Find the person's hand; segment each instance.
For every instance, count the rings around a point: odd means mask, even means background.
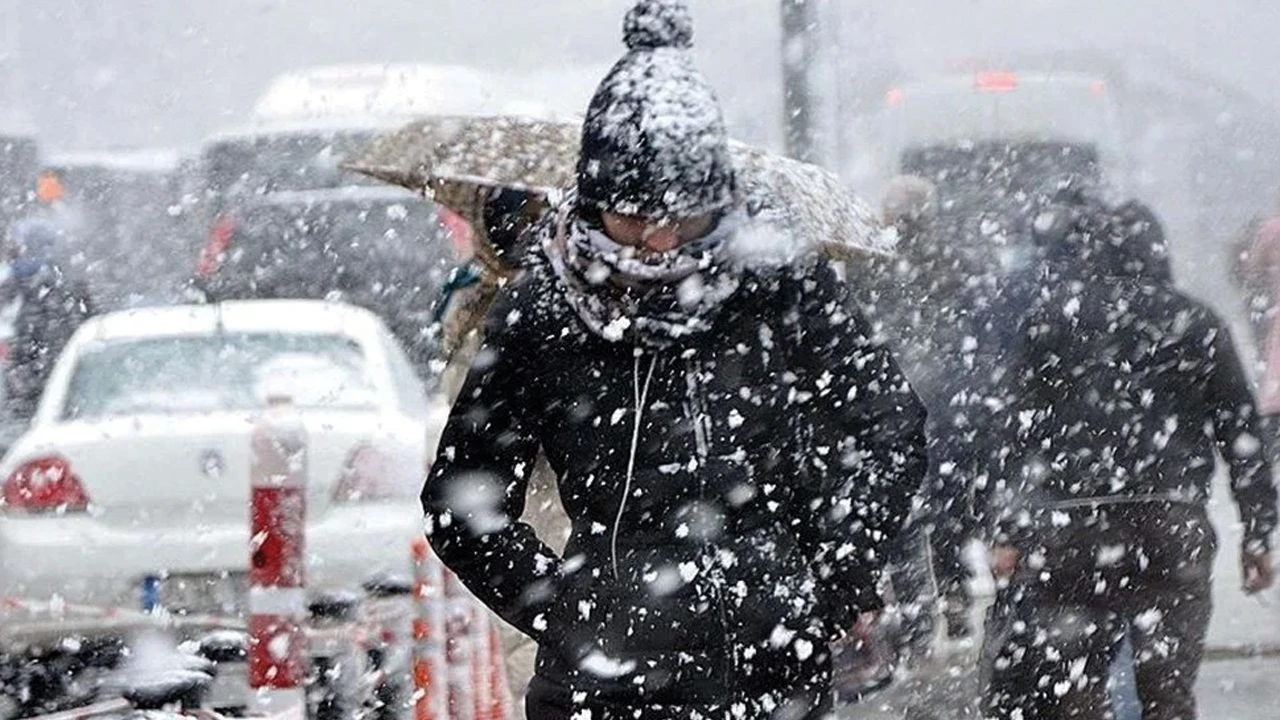
[[[994,545],[990,551],[989,560],[991,571],[997,581],[1008,581],[1012,579],[1018,567],[1021,557],[1018,549],[1009,545]]]
[[[1275,582],[1275,567],[1271,554],[1266,552],[1260,553],[1245,551],[1242,556],[1243,589],[1246,594],[1251,595],[1261,592],[1273,586]]]

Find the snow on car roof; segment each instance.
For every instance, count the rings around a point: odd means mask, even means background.
[[[249,198],[245,204],[253,206],[300,204],[312,204],[346,200],[358,202],[391,201],[407,201],[426,202],[420,194],[398,186],[384,185],[362,186],[358,184],[333,188],[276,191]]]
[[[102,341],[213,334],[219,330],[219,321],[224,332],[269,332],[307,334],[338,334],[360,339],[369,338],[377,321],[376,316],[363,309],[340,303],[311,300],[253,300],[249,301],[231,301],[210,305],[189,305],[137,308],[110,313],[88,320],[76,334],[80,341]]]
[[[97,166],[119,171],[164,173],[176,170],[184,158],[182,151],[170,149],[139,149],[119,151],[108,150],[100,151],[53,153],[47,154],[44,166],[57,169],[66,169],[74,167]]]
[[[314,118],[262,121],[230,128],[214,133],[206,139],[205,143],[227,142],[262,137],[284,136],[311,133],[339,133],[357,131],[381,131],[397,129],[409,121],[410,117],[395,115],[344,114]]]

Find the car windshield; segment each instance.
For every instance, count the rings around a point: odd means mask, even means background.
[[[102,342],[82,352],[76,364],[62,412],[63,420],[83,420],[141,414],[170,414],[246,410],[264,407],[269,392],[287,391],[299,407],[334,409],[371,409],[377,406],[377,398],[361,348],[349,338],[330,334],[234,333],[213,336],[166,337]]]

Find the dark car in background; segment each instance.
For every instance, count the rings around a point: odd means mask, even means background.
[[[405,119],[359,118],[340,117],[282,122],[263,122],[239,129],[220,133],[206,140],[201,149],[200,160],[205,187],[214,212],[231,208],[242,199],[275,192],[312,190],[355,185],[372,185],[376,182],[345,172],[339,167],[343,161],[367,148],[376,138],[403,125]]]
[[[969,143],[962,146],[931,146],[908,149],[901,154],[901,172],[931,179],[937,188],[944,230],[948,237],[962,240],[977,263],[1001,275],[1027,262],[1030,202],[1049,181],[1069,175],[1080,177],[1098,185],[1104,182],[1097,146],[1085,143],[1022,140]]]
[[[307,299],[339,298],[372,311],[382,317],[408,351],[421,378],[430,381],[436,349],[431,337],[432,311],[452,262],[457,259],[434,205],[420,196],[340,169],[342,162],[367,148],[377,137],[403,124],[404,118],[336,117],[283,122],[265,122],[210,138],[200,152],[208,240],[196,259],[192,284],[196,295],[208,300],[284,298]]]
[[[57,182],[61,197],[49,213],[69,236],[75,258],[91,289],[97,305],[104,310],[174,300],[186,274],[194,226],[189,216],[181,174],[182,158],[178,152],[159,150],[133,150],[51,155],[42,165],[42,182]]]
[[[418,375],[429,382],[436,374],[431,365],[438,348],[431,331],[433,309],[454,257],[434,205],[408,191],[388,186],[368,187],[355,186],[325,189],[279,191],[240,199],[225,220],[225,242],[218,252],[206,256],[198,284],[209,301],[260,299],[333,299],[360,306],[381,316],[409,353]]]
[[[1115,94],[1102,77],[1082,72],[1034,72],[984,71],[929,77],[889,89],[878,122],[881,173],[886,177],[901,173],[923,176],[937,185],[943,222],[952,241],[961,243],[975,267],[984,267],[992,277],[1008,273],[1026,261],[1026,223],[1030,200],[1048,181],[1071,173],[1121,191],[1126,184],[1128,171],[1120,109]]]

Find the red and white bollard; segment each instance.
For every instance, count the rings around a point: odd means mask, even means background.
[[[494,720],[506,720],[513,717],[513,702],[507,678],[505,652],[497,623],[491,619],[489,626],[488,640],[490,661],[487,669],[489,674],[488,681],[491,695],[490,718]]]
[[[443,566],[432,552],[426,538],[418,538],[412,544],[412,555],[414,574],[414,617],[412,627],[414,643],[413,653],[414,703],[414,720],[449,720],[449,696],[445,646],[446,632]]]
[[[290,398],[278,393],[268,398],[268,409],[256,423],[252,431],[250,480],[251,488],[249,623],[249,664],[250,709],[274,715],[294,708],[305,708],[306,649],[305,624],[307,617],[305,555],[307,440],[305,427]]]
[[[449,689],[449,717],[453,720],[476,720],[476,680],[479,674],[476,666],[473,628],[476,626],[479,612],[462,584],[453,573],[446,573],[445,590],[448,606],[446,623],[447,633],[446,658],[448,667]]]
[[[473,599],[471,603],[472,620],[470,626],[470,642],[471,648],[473,700],[474,705],[473,716],[476,720],[490,720],[491,716],[493,692],[489,670],[492,659],[490,654],[491,650],[488,640],[490,624],[489,616],[481,604]]]

